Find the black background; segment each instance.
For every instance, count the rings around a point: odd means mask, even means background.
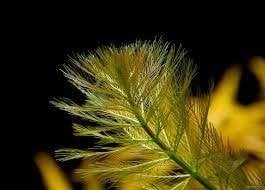
[[[189,54],[194,60],[195,64],[199,65],[199,77],[197,82],[201,88],[208,86],[208,79],[213,78],[217,81],[225,69],[232,64],[242,64],[244,67],[252,56],[265,56],[265,31],[264,27],[265,11],[265,6],[255,2],[237,3],[233,4],[201,2],[200,3],[176,1],[177,3],[163,1],[157,2],[148,1],[144,3],[140,1],[129,2],[95,2],[91,1],[70,3],[66,2],[56,3],[39,3],[24,2],[11,2],[7,5],[1,5],[1,34],[1,57],[0,61],[1,81],[1,121],[1,158],[2,158],[0,174],[3,181],[8,177],[8,187],[2,189],[14,189],[18,187],[29,189],[41,189],[38,173],[32,161],[33,155],[42,149],[51,153],[57,148],[73,146],[83,144],[90,144],[84,140],[76,139],[71,136],[70,118],[65,114],[53,108],[48,102],[54,97],[65,96],[76,100],[80,99],[80,94],[66,82],[59,71],[61,65],[68,62],[68,55],[93,49],[100,46],[112,43],[118,45],[139,39],[150,40],[161,36],[167,41],[177,44],[182,43],[185,48],[189,50]],[[250,74],[246,72],[245,79],[242,83],[240,90],[246,94],[240,100],[246,104],[252,98],[251,93],[256,89],[250,83],[252,79]]]

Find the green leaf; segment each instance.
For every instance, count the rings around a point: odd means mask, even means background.
[[[98,145],[105,151],[93,150],[85,151],[64,149],[57,152],[62,160],[85,158],[91,161],[90,169],[78,171],[85,174],[95,174],[103,181],[110,179],[118,183],[126,181],[129,177],[140,180],[138,185],[143,189],[191,189],[196,186],[205,189],[243,189],[251,183],[247,173],[241,168],[245,157],[240,153],[234,152],[228,147],[224,147],[221,137],[208,122],[207,117],[209,106],[209,99],[199,102],[190,101],[190,85],[196,71],[190,59],[186,58],[185,52],[181,47],[177,48],[159,40],[152,42],[139,42],[123,46],[118,48],[114,47],[98,49],[94,54],[78,56],[70,67],[65,65],[64,74],[81,92],[85,94],[87,99],[85,105],[78,105],[71,101],[66,99],[57,100],[52,103],[61,109],[87,120],[98,123],[97,127],[82,126],[75,124],[74,129],[75,134],[81,136],[93,136],[100,139]],[[180,168],[182,172],[168,175],[175,168]],[[129,160],[122,160],[122,153],[130,155]],[[106,148],[109,143],[118,143],[117,147]],[[143,176],[146,180],[142,183]]]

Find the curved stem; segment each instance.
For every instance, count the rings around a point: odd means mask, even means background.
[[[126,93],[128,102],[133,109],[132,110],[135,116],[139,122],[142,127],[145,131],[152,139],[168,156],[170,158],[183,169],[188,173],[191,174],[189,175],[198,181],[198,182],[208,190],[215,190],[216,188],[211,184],[202,176],[200,175],[195,171],[191,169],[188,164],[181,159],[165,144],[158,138],[148,126],[147,122],[145,120],[139,112],[139,107],[136,105],[135,104],[129,90],[128,86],[129,86],[127,82],[121,75],[121,83],[127,93]]]
[[[170,158],[176,163],[189,174],[190,174],[190,176],[197,180],[199,183],[207,189],[210,190],[215,190],[216,188],[211,184],[202,176],[200,175],[195,171],[191,169],[191,167],[177,156],[175,152],[171,151],[169,147],[162,142],[159,138],[156,138],[155,134],[151,131],[143,117],[135,110],[134,114],[144,130],[153,140],[168,156]],[[135,106],[132,103],[133,107]]]

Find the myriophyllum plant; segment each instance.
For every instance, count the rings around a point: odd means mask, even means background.
[[[58,159],[62,161],[74,159],[86,159],[90,168],[77,170],[82,176],[91,175],[95,176],[104,183],[111,181],[116,187],[129,180],[135,180],[135,189],[222,189],[244,189],[252,185],[261,185],[262,181],[257,172],[253,170],[245,170],[243,165],[246,158],[242,151],[232,150],[227,142],[224,143],[220,135],[207,120],[210,98],[204,98],[200,101],[190,98],[190,85],[195,74],[195,70],[190,59],[186,58],[185,52],[181,47],[177,48],[161,41],[147,42],[138,42],[117,48],[116,47],[102,48],[88,55],[79,55],[72,61],[73,65],[66,65],[63,70],[65,76],[86,96],[86,103],[79,105],[67,99],[61,99],[51,102],[58,107],[81,119],[90,121],[91,125],[73,124],[74,134],[80,136],[91,136],[95,138],[96,145],[85,150],[73,149],[62,149],[57,151]],[[133,159],[119,160],[120,155],[124,158],[124,154],[134,155]]]

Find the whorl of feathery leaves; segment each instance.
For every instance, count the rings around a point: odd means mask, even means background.
[[[244,189],[254,181],[258,184],[259,178],[255,175],[247,175],[243,169],[244,156],[233,152],[222,144],[221,138],[207,120],[207,116],[209,105],[209,100],[198,102],[191,101],[189,97],[189,88],[195,72],[190,59],[186,59],[185,52],[181,47],[177,48],[159,40],[152,42],[138,42],[117,48],[113,47],[99,49],[95,52],[88,55],[80,55],[72,60],[73,64],[64,66],[63,72],[70,82],[78,88],[86,97],[86,104],[80,105],[66,99],[62,99],[51,102],[59,108],[96,124],[91,126],[75,124],[73,126],[75,135],[96,137],[98,141],[95,149],[82,150],[72,149],[62,149],[57,151],[57,155],[61,161],[73,159],[82,158],[90,160],[91,166],[86,170],[78,170],[83,174],[94,174],[104,182],[110,180],[118,184],[129,177],[138,181],[136,189],[192,189],[196,188],[207,189]],[[118,157],[124,153],[135,154],[135,159],[108,163],[108,158]],[[111,146],[114,142],[117,146]]]

